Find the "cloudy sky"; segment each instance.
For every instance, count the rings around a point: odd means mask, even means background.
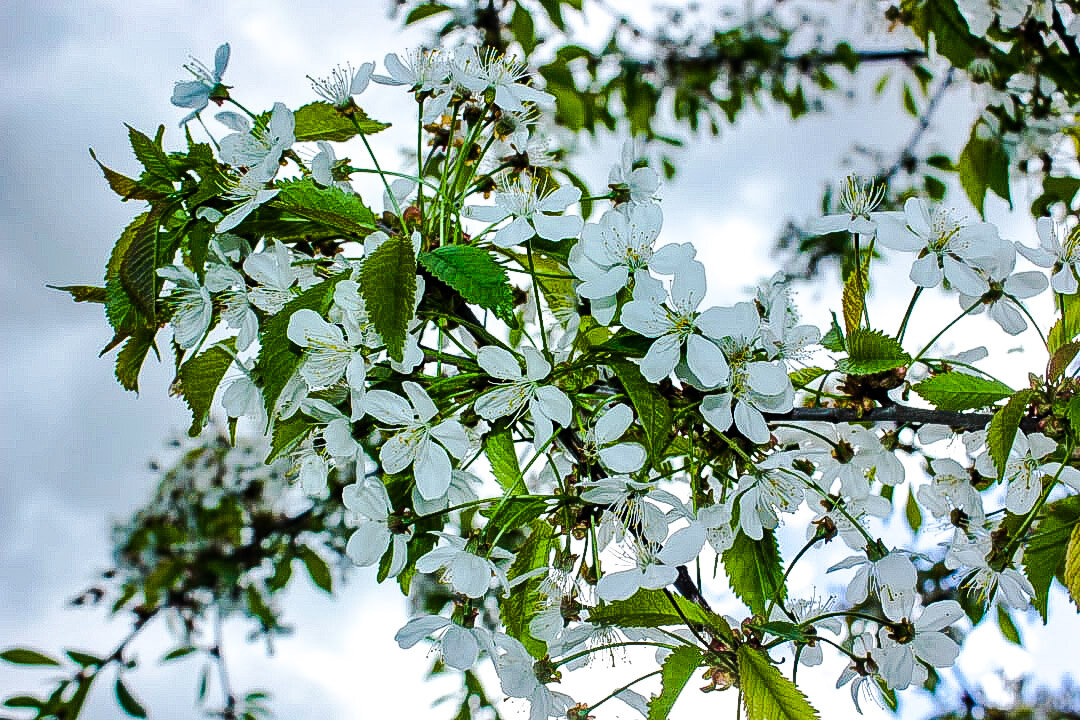
[[[147,362],[140,397],[123,391],[112,377],[113,355],[96,358],[110,334],[99,306],[78,305],[44,285],[100,283],[107,252],[137,208],[112,196],[86,149],[92,146],[104,163],[134,173],[123,122],[147,132],[165,123],[167,145],[183,139],[175,124],[185,112],[169,105],[170,92],[189,54],[208,61],[221,41],[233,46],[227,81],[248,108],[267,108],[279,99],[294,108],[313,99],[305,74],[323,75],[341,61],[356,64],[420,44],[424,36],[403,31],[387,16],[385,0],[307,4],[254,2],[16,2],[0,7],[0,72],[7,90],[0,98],[0,147],[7,171],[0,176],[0,300],[0,390],[4,406],[0,446],[9,471],[0,486],[0,646],[31,645],[55,652],[64,646],[103,651],[127,629],[65,603],[109,564],[108,528],[148,498],[154,480],[146,461],[164,454],[164,440],[185,430],[189,419],[182,403],[166,395],[170,367]],[[723,269],[710,276],[712,301],[729,302],[745,298],[745,287],[775,270],[767,248],[786,217],[805,218],[812,214],[822,182],[836,177],[851,137],[900,148],[911,129],[892,93],[876,102],[838,103],[832,113],[791,126],[775,108],[752,114],[718,140],[698,139],[679,157],[684,172],[664,189],[665,237],[696,241],[707,264]],[[406,618],[406,606],[393,587],[375,590],[371,573],[356,572],[349,587],[330,600],[300,581],[285,601],[287,617],[299,627],[296,636],[277,644],[274,657],[243,642],[244,626],[230,627],[229,653],[237,687],[269,688],[280,717],[368,718],[379,715],[424,716],[447,687],[422,681],[427,661],[421,648],[401,652],[391,638]],[[143,666],[130,682],[156,719],[192,718],[198,667],[193,664],[157,669],[154,662],[169,640],[164,630],[137,647]],[[973,678],[1007,662],[1011,672],[1030,668],[1032,655],[1047,663],[1044,676],[1053,684],[1067,666],[1044,650],[1051,640],[1025,623],[1031,655],[1002,648],[996,636],[975,639],[967,672]],[[379,136],[385,158],[412,137],[399,95],[379,87],[361,103],[377,118],[397,122],[408,134]],[[846,699],[829,691],[841,666],[836,658],[803,685],[822,708]],[[0,664],[0,694],[43,687],[48,675],[20,671]],[[730,706],[735,698],[687,692],[675,715]],[[589,144],[598,159],[583,169],[599,180],[616,156],[618,138]],[[968,105],[962,96],[944,117],[965,119],[940,130],[943,143],[956,143],[968,130]],[[118,716],[111,692],[104,684],[94,692],[84,717],[95,720]],[[813,320],[822,320],[824,304],[837,298],[807,289],[802,296]],[[1063,598],[1052,599],[1060,620],[1070,614]],[[600,717],[631,717],[613,703]],[[853,86],[866,98],[872,76]]]

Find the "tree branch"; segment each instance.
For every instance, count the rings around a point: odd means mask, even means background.
[[[956,412],[892,405],[865,411],[849,408],[828,407],[824,408],[796,408],[786,413],[765,413],[766,420],[770,423],[819,421],[833,423],[856,422],[894,422],[903,424],[932,425],[941,425],[964,430],[981,430],[993,419],[993,414]],[[1038,418],[1026,417],[1021,420],[1021,428],[1030,431],[1037,429]]]

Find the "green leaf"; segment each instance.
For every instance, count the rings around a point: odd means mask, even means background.
[[[155,330],[137,330],[134,335],[130,336],[118,354],[116,359],[115,374],[122,387],[129,391],[138,392],[138,376],[149,350],[154,347]]]
[[[978,137],[974,129],[968,142],[958,158],[958,171],[962,186],[979,213],[984,216],[984,199],[987,191],[991,190],[1011,204],[1008,181],[1009,173],[1009,159],[1000,138],[984,139]]]
[[[832,318],[830,328],[821,341],[821,345],[828,350],[835,352],[841,352],[845,350],[845,336],[837,320],[836,314],[832,312]]]
[[[919,113],[910,85],[905,82],[903,89],[903,104],[906,111],[913,117],[917,117]]]
[[[527,491],[509,428],[504,427],[490,432],[484,437],[483,444],[484,451],[496,478],[504,490],[512,494],[520,494]]]
[[[324,559],[308,546],[301,545],[296,548],[297,557],[302,561],[313,583],[318,587],[328,593],[332,593],[332,576],[328,565]]]
[[[1080,496],[1072,496],[1046,505],[1044,518],[1035,526],[1034,533],[1024,549],[1023,562],[1025,574],[1036,591],[1033,604],[1046,624],[1048,617],[1047,613],[1049,589],[1054,576],[1064,579],[1067,554],[1075,528],[1080,522]]]
[[[449,7],[442,3],[432,2],[429,2],[418,5],[412,9],[406,17],[404,24],[407,26],[437,14],[449,11]]]
[[[386,344],[388,354],[396,361],[402,360],[408,325],[412,317],[416,288],[416,261],[411,240],[401,235],[386,240],[364,261],[360,278],[360,290],[374,326]]]
[[[1080,351],[1080,342],[1067,342],[1057,349],[1053,354],[1048,362],[1046,374],[1047,380],[1051,382],[1057,381],[1062,375]]]
[[[136,700],[127,688],[120,677],[118,676],[116,681],[115,690],[116,698],[121,708],[127,715],[137,718],[147,718],[146,712],[142,705]]]
[[[909,491],[905,507],[905,517],[913,533],[917,533],[921,527],[923,521],[921,509],[916,501],[914,492]]]
[[[865,305],[865,297],[868,290],[869,278],[869,256],[859,269],[851,272],[844,284],[842,295],[842,305],[845,328],[849,336],[860,327]]]
[[[176,648],[170,651],[163,656],[160,661],[163,663],[188,656],[198,650],[195,646],[189,645],[184,645]]]
[[[270,452],[264,463],[270,464],[283,454],[288,452],[304,438],[313,425],[304,419],[301,412],[296,412],[287,419],[274,422]]]
[[[701,653],[697,648],[689,646],[681,646],[668,655],[663,662],[661,676],[662,688],[661,693],[650,700],[649,705],[648,720],[666,720],[677,699],[701,663],[702,659]]]
[[[1048,335],[1048,344],[1049,352],[1053,355],[1066,344],[1073,340],[1080,334],[1080,298],[1074,295],[1063,296],[1064,308],[1063,316],[1053,325]]]
[[[127,226],[115,244],[106,268],[105,282],[106,292],[106,315],[113,328],[122,338],[143,327],[155,327],[154,323],[138,308],[121,280],[121,265],[130,247],[146,225],[156,221],[156,216],[148,211],[135,217]]]
[[[105,663],[105,659],[101,657],[87,653],[69,649],[65,650],[65,654],[73,661],[83,667],[101,666]]]
[[[781,558],[774,532],[765,529],[761,540],[754,540],[741,531],[737,534],[732,546],[722,554],[722,558],[731,588],[753,613],[764,616],[768,602],[775,598],[781,601],[786,595],[786,587],[782,584],[783,572]]]
[[[297,369],[302,357],[300,350],[292,345],[287,336],[287,328],[292,314],[300,309],[312,309],[324,317],[333,299],[334,287],[338,281],[346,278],[349,273],[343,273],[308,289],[290,301],[281,311],[264,322],[260,335],[260,349],[255,368],[262,380],[264,398],[268,415],[272,422],[280,393]]]
[[[357,135],[357,130],[351,120],[334,106],[324,101],[316,101],[300,107],[294,112],[295,124],[295,129],[294,133],[297,141],[320,141],[343,142]]]
[[[1009,612],[1000,603],[997,607],[997,621],[1003,637],[1014,644],[1023,647],[1023,643],[1018,630]]]
[[[337,187],[323,188],[318,186],[310,179],[280,181],[276,186],[280,191],[271,202],[273,206],[287,211],[293,215],[320,223],[342,234],[364,238],[376,229],[374,214],[358,196],[346,192]]]
[[[1080,610],[1080,524],[1076,524],[1073,528],[1066,552],[1063,575],[1063,582],[1073,602]]]
[[[987,429],[987,444],[990,455],[998,472],[999,478],[1003,474],[1008,456],[1011,450],[1019,424],[1026,411],[1033,393],[1029,388],[1017,392],[1011,396],[1005,406],[996,412]]]
[[[20,665],[53,666],[60,666],[60,662],[38,651],[27,648],[11,648],[0,653],[0,658],[10,663]]]
[[[534,23],[530,12],[522,4],[515,4],[515,8],[509,24],[510,29],[521,46],[526,56],[530,56],[537,45],[537,39],[535,35]]]
[[[895,339],[877,330],[859,329],[848,335],[846,342],[848,357],[837,362],[837,370],[850,375],[864,375],[882,372],[901,367],[910,362],[911,358]]]
[[[460,294],[465,301],[493,311],[500,318],[508,322],[512,320],[514,307],[513,292],[506,271],[484,250],[475,246],[457,245],[448,245],[420,255],[419,262],[433,275]]]
[[[824,368],[816,367],[808,367],[796,370],[789,373],[789,378],[796,389],[804,388],[811,382],[828,372]]]
[[[119,265],[119,278],[125,290],[141,312],[148,318],[149,324],[154,324],[158,282],[156,273],[158,260],[159,213],[156,208],[151,210],[148,221],[140,227],[127,248]]]
[[[143,187],[135,180],[111,169],[100,162],[91,148],[90,155],[102,171],[111,189],[125,201],[130,199],[149,200],[157,200],[165,197],[165,194],[157,190]]]
[[[910,0],[903,4],[904,9],[912,12],[910,27],[925,44],[929,43],[929,34],[933,34],[936,41],[937,52],[950,60],[956,68],[966,68],[976,57],[986,54],[983,48],[987,45],[986,41],[971,35],[964,17],[959,11],[954,0],[931,0],[914,2]]]
[[[655,464],[661,458],[670,438],[672,430],[672,411],[665,398],[657,391],[656,387],[642,376],[637,365],[628,361],[612,359],[607,363],[615,373],[630,399],[645,434],[647,452],[651,462]]]
[[[960,372],[948,372],[933,376],[915,385],[914,389],[918,394],[941,410],[953,412],[988,406],[1013,394],[1014,390],[999,381]]]
[[[506,629],[507,634],[519,640],[533,656],[539,659],[548,653],[546,644],[532,637],[528,630],[529,623],[540,607],[538,589],[543,577],[537,577],[518,584],[507,595],[500,598],[500,616]],[[511,580],[538,568],[548,566],[551,549],[556,548],[552,526],[543,520],[534,520],[530,526],[531,530],[529,536],[517,551],[515,559],[506,576]]]
[[[733,638],[731,629],[726,620],[677,595],[669,595],[661,590],[640,589],[632,596],[626,600],[610,602],[590,610],[590,622],[627,627],[658,627],[678,625],[685,625],[684,616],[687,620],[711,631],[730,642]],[[682,614],[675,610],[672,600],[674,600]]]
[[[215,393],[225,373],[233,362],[233,351],[235,347],[235,337],[229,339],[210,348],[185,362],[178,371],[179,390],[192,412],[192,423],[188,431],[190,437],[198,436],[207,422]]]
[[[149,174],[158,178],[171,186],[171,181],[180,179],[168,158],[159,144],[144,134],[128,125],[129,139],[134,154]],[[164,126],[159,126],[158,137],[163,133]]]
[[[37,709],[42,708],[46,703],[32,696],[21,695],[8,698],[3,703],[5,707],[14,708],[24,708]]]
[[[76,285],[66,286],[60,286],[46,285],[46,287],[71,294],[73,301],[78,303],[87,302],[100,303],[104,304],[107,299],[107,293],[105,287]]]
[[[819,718],[817,711],[810,705],[806,697],[791,681],[784,677],[763,652],[742,644],[737,651],[739,679],[747,720],[815,720]]]

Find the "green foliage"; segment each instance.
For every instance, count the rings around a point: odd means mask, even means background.
[[[1005,406],[997,411],[987,428],[987,444],[990,456],[993,461],[1000,477],[1004,472],[1007,459],[1012,447],[1021,420],[1034,393],[1029,388],[1017,392],[1011,396]]]
[[[115,376],[123,388],[130,391],[138,392],[138,376],[145,359],[150,349],[154,347],[155,330],[138,329],[127,340],[117,356],[115,368]]]
[[[737,533],[733,545],[721,555],[731,589],[755,615],[765,615],[766,607],[770,600],[782,600],[786,595],[786,586],[782,583],[783,573],[782,561],[774,532],[765,529],[761,540],[754,540],[742,532]]]
[[[1024,549],[1023,562],[1025,573],[1035,590],[1034,604],[1045,624],[1048,620],[1047,610],[1049,590],[1052,581],[1056,576],[1063,584],[1067,556],[1072,536],[1080,523],[1080,497],[1074,496],[1048,504],[1043,519],[1035,525],[1034,533]]]
[[[697,648],[690,646],[681,646],[668,655],[663,662],[661,675],[662,687],[661,693],[652,699],[649,704],[648,720],[666,720],[678,697],[701,663],[702,659],[701,653]]]
[[[313,425],[304,419],[302,413],[298,412],[283,420],[279,420],[273,424],[270,453],[264,461],[268,464],[274,462],[277,458],[291,451],[306,435]]]
[[[419,261],[429,272],[461,295],[465,301],[493,311],[500,318],[508,322],[512,321],[514,304],[512,291],[506,271],[496,263],[488,252],[475,246],[459,245],[447,245],[423,254],[419,257]]]
[[[137,701],[126,686],[120,676],[118,676],[115,685],[115,693],[117,701],[121,708],[128,716],[138,718],[147,718],[146,712],[142,705]]]
[[[506,595],[500,598],[500,616],[505,626],[507,634],[519,640],[535,658],[543,658],[547,652],[546,644],[532,637],[529,631],[529,623],[540,607],[538,589],[543,577],[536,577],[518,584]],[[551,524],[541,520],[535,520],[531,523],[529,536],[517,551],[516,556],[507,574],[508,579],[512,581],[516,578],[536,569],[548,566],[550,553],[557,546]]]
[[[350,108],[347,115],[329,103],[322,101],[316,101],[300,107],[294,112],[295,124],[295,136],[297,141],[320,141],[343,142],[359,134],[374,134],[391,126],[386,123],[371,120],[361,108]],[[356,124],[349,116],[356,118]]]
[[[1000,604],[997,607],[997,620],[999,628],[1004,638],[1015,645],[1023,647],[1023,643],[1019,631],[1014,622],[1009,611]]]
[[[835,313],[832,313],[830,328],[821,340],[821,345],[826,349],[835,352],[841,352],[845,350],[845,337],[843,331],[840,327]]]
[[[396,236],[382,243],[364,262],[360,278],[360,290],[373,324],[385,343],[390,356],[400,362],[403,357],[405,341],[409,322],[412,318],[416,288],[416,260],[410,239],[403,236]]]
[[[827,371],[823,368],[812,366],[810,367],[800,368],[789,373],[789,377],[795,389],[800,389],[805,387],[811,382],[823,376]]]
[[[27,648],[11,648],[0,653],[0,658],[10,663],[20,665],[53,666],[60,666],[60,662],[38,651]]]
[[[172,182],[180,179],[172,164],[162,148],[162,140],[164,132],[164,126],[160,125],[154,140],[132,127],[128,125],[129,139],[133,152],[145,169],[147,175],[151,176],[167,192],[172,190]]]
[[[922,512],[916,500],[914,492],[909,491],[905,507],[905,517],[913,533],[917,533],[921,527],[923,522]]]
[[[837,362],[836,370],[851,375],[865,375],[878,373],[901,367],[911,362],[911,357],[903,349],[897,340],[877,330],[859,329],[847,336],[846,345],[848,357]]]
[[[983,139],[973,129],[970,139],[958,158],[958,170],[961,183],[969,198],[980,214],[984,215],[984,200],[989,189],[1012,205],[1009,187],[1009,159],[1002,142],[1001,138]]]
[[[608,364],[615,373],[627,394],[635,410],[645,435],[645,445],[650,461],[654,464],[658,462],[669,442],[672,432],[672,411],[667,401],[657,390],[655,386],[644,379],[637,365],[628,361],[611,359]]]
[[[929,43],[930,35],[934,36],[936,51],[951,61],[955,67],[966,68],[976,57],[985,56],[988,43],[983,39],[974,37],[969,30],[965,19],[960,13],[954,0],[905,0],[900,4],[903,10],[911,14],[910,26],[925,44]]]
[[[133,333],[136,329],[155,326],[152,318],[141,310],[137,302],[131,295],[121,277],[121,267],[128,252],[139,236],[148,232],[157,221],[157,214],[147,210],[135,217],[123,232],[115,245],[107,265],[105,278],[106,298],[106,315],[117,334],[122,338]]]
[[[590,611],[590,622],[627,627],[661,627],[685,624],[684,617],[692,623],[706,629],[729,642],[734,638],[726,620],[679,596],[660,590],[639,589],[634,595],[625,600],[609,602]]]
[[[867,257],[858,269],[851,272],[844,283],[842,295],[842,305],[845,328],[849,336],[860,327],[865,308],[865,300],[869,287],[869,267],[871,258]]]
[[[1080,522],[1073,527],[1067,548],[1062,580],[1073,602],[1080,608]]]
[[[527,491],[518,460],[513,441],[509,428],[504,427],[495,429],[484,437],[483,444],[484,452],[491,466],[496,479],[505,491],[512,494],[520,494]]]
[[[915,385],[913,389],[921,396],[940,410],[949,411],[959,411],[987,406],[1012,395],[1014,391],[1006,385],[996,380],[959,372],[947,372],[935,375]]]
[[[1053,357],[1060,349],[1080,335],[1080,299],[1075,295],[1063,296],[1064,310],[1062,315],[1052,327],[1048,335],[1048,349]]]
[[[306,179],[281,181],[277,185],[279,192],[271,202],[272,206],[285,211],[294,216],[314,221],[341,235],[362,238],[376,230],[374,215],[358,196],[348,193],[336,187],[321,188],[311,178]]]
[[[737,651],[740,686],[747,720],[816,720],[820,717],[817,712],[809,703],[805,695],[789,680],[783,676],[777,668],[762,651],[743,645]]]
[[[334,289],[337,282],[346,278],[347,273],[343,273],[310,288],[289,302],[280,312],[266,320],[260,332],[260,348],[255,369],[262,380],[265,405],[268,415],[272,422],[280,393],[296,371],[303,354],[288,340],[287,333],[289,321],[293,313],[301,309],[311,309],[324,317],[332,302]]]
[[[328,593],[333,591],[332,577],[329,566],[325,560],[316,552],[306,545],[301,545],[296,548],[296,555],[304,565],[310,578],[315,586]]]
[[[188,431],[189,436],[194,437],[198,436],[209,419],[209,414],[215,393],[225,373],[232,363],[235,347],[236,338],[229,338],[185,362],[181,367],[177,375],[179,390],[192,412],[192,424]]]

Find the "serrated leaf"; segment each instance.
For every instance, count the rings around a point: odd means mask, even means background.
[[[341,234],[364,238],[376,229],[374,214],[358,196],[348,193],[337,187],[321,188],[310,179],[281,181],[275,186],[279,191],[271,202],[271,206],[287,211],[293,215],[320,223]]]
[[[171,185],[171,181],[179,179],[163,149],[153,140],[128,124],[129,141],[136,157],[144,167],[147,173]],[[158,137],[163,133],[163,126],[159,126]]]
[[[804,387],[827,372],[824,368],[816,367],[808,367],[796,370],[789,373],[789,378],[793,386],[797,389]]]
[[[117,356],[115,367],[115,376],[124,389],[138,393],[138,376],[147,355],[154,346],[156,331],[152,330],[139,330],[129,337]]]
[[[1066,553],[1063,582],[1073,602],[1080,610],[1080,523],[1073,527]]]
[[[730,642],[732,638],[731,630],[726,620],[677,595],[669,595],[661,590],[640,589],[627,600],[609,602],[590,611],[590,622],[626,627],[657,627],[685,625],[684,617],[691,622],[706,628]],[[678,612],[672,604],[672,599],[678,607]]]
[[[1076,527],[1080,522],[1080,496],[1072,496],[1046,505],[1044,518],[1035,526],[1034,533],[1024,548],[1023,563],[1025,574],[1035,591],[1033,606],[1037,609],[1045,625],[1047,618],[1049,588],[1055,575],[1064,579],[1067,552]]]
[[[1051,355],[1055,354],[1059,349],[1080,335],[1080,299],[1075,295],[1065,295],[1062,299],[1064,306],[1063,316],[1056,321],[1048,335],[1048,348]]]
[[[535,601],[539,599],[537,590],[543,578],[538,577],[517,584],[508,594],[500,598],[500,617],[506,629],[507,634],[519,640],[534,657],[541,659],[547,652],[547,644],[534,638],[529,632],[529,623],[540,607]],[[549,523],[541,520],[534,520],[530,526],[531,530],[529,536],[517,551],[515,559],[506,576],[512,581],[516,578],[537,568],[548,566],[550,553],[555,546],[553,535],[553,529]]]
[[[152,201],[167,197],[164,193],[154,189],[143,187],[135,180],[109,168],[99,161],[94,151],[90,149],[90,155],[103,173],[111,189],[125,201],[132,199],[147,200]]]
[[[300,349],[292,345],[287,336],[288,323],[293,313],[301,309],[310,309],[322,315],[326,314],[333,299],[334,287],[338,281],[347,277],[348,273],[343,273],[308,289],[285,305],[282,311],[272,316],[265,322],[259,336],[260,348],[255,368],[263,382],[263,394],[268,416],[272,421],[280,393],[296,371],[302,358]]]
[[[129,716],[137,718],[147,718],[146,712],[142,705],[138,702],[130,692],[118,675],[115,686],[115,692],[118,703],[123,711]]]
[[[324,559],[308,546],[299,545],[296,550],[297,557],[302,561],[313,583],[318,587],[328,593],[332,593],[332,578],[329,566]]]
[[[742,532],[737,533],[733,545],[721,555],[731,588],[753,613],[764,616],[767,604],[773,599],[782,600],[786,595],[786,587],[782,584],[783,574],[782,562],[774,532],[765,529],[761,540],[754,540]]]
[[[819,714],[809,703],[806,697],[791,681],[784,677],[763,652],[742,644],[737,651],[740,686],[747,720],[818,720]]]
[[[846,343],[848,357],[837,362],[836,370],[851,375],[865,375],[888,371],[905,365],[911,361],[911,357],[903,349],[899,342],[877,330],[858,329],[847,336]]]
[[[388,353],[394,360],[402,360],[408,325],[412,317],[416,287],[416,259],[410,238],[397,236],[386,241],[364,260],[360,278],[360,290],[375,329],[385,342]]]
[[[867,258],[858,269],[852,271],[844,283],[842,295],[842,305],[845,329],[849,335],[860,327],[865,307],[865,297],[868,290],[869,276],[869,258]]]
[[[1029,388],[1017,392],[1011,396],[1005,406],[996,412],[987,428],[987,444],[990,455],[998,472],[999,480],[1003,473],[1008,456],[1012,448],[1015,436],[1033,393]]]
[[[104,304],[107,299],[107,293],[105,287],[79,285],[61,286],[46,285],[48,288],[69,293],[72,297],[73,301],[79,303],[86,302],[99,303]]]
[[[197,356],[190,359],[182,365],[178,373],[179,389],[192,413],[192,423],[188,431],[190,437],[198,436],[207,422],[215,393],[226,372],[234,360],[235,337],[229,339],[210,348]]]
[[[0,652],[0,658],[10,663],[20,665],[55,666],[59,666],[60,662],[47,655],[33,649],[17,647]]]
[[[115,244],[106,267],[105,283],[106,293],[106,304],[105,309],[107,318],[121,340],[139,328],[150,327],[154,325],[138,308],[121,281],[120,270],[122,262],[128,250],[145,225],[152,221],[152,213],[148,211],[135,217],[123,231]]]
[[[294,112],[295,126],[294,134],[297,141],[320,141],[343,142],[357,135],[358,131],[350,119],[329,103],[322,101],[317,101],[300,107]]]
[[[488,433],[484,438],[483,443],[484,452],[491,466],[496,479],[505,491],[514,494],[519,494],[527,492],[509,428],[501,428]]]
[[[270,464],[283,454],[287,453],[304,438],[313,425],[303,418],[302,413],[298,412],[286,419],[275,422],[272,435],[270,452],[264,462]]]
[[[843,331],[840,327],[835,313],[831,313],[832,317],[829,331],[822,337],[820,344],[828,350],[835,352],[842,352],[845,348],[845,339]]]
[[[1067,342],[1055,351],[1048,362],[1046,373],[1047,380],[1051,382],[1056,382],[1062,375],[1080,351],[1080,342]]]
[[[488,252],[475,246],[450,245],[441,247],[420,256],[419,261],[433,275],[460,294],[465,301],[491,310],[500,318],[508,322],[513,318],[513,292],[505,269],[498,265]]]
[[[626,392],[637,414],[637,419],[644,431],[648,456],[653,464],[658,462],[668,444],[672,430],[672,411],[666,399],[657,391],[656,387],[642,376],[637,365],[628,361],[611,359],[608,364],[615,373]]]
[[[1014,391],[1010,387],[999,381],[969,374],[957,372],[948,372],[933,376],[914,385],[914,390],[921,396],[940,410],[954,412],[987,406],[1012,395]]]
[[[666,657],[662,665],[661,682],[661,693],[650,700],[649,705],[648,720],[666,720],[677,699],[702,661],[702,654],[697,648],[688,646],[680,646]]]
[[[125,291],[140,311],[148,320],[148,324],[155,324],[155,308],[158,284],[156,272],[158,263],[158,249],[160,211],[155,207],[150,212],[147,220],[134,235],[124,253],[119,265],[119,278]]]
[[[999,604],[997,607],[997,621],[1002,634],[1005,639],[1014,644],[1023,647],[1023,643],[1018,630],[1008,610],[1003,606]]]

